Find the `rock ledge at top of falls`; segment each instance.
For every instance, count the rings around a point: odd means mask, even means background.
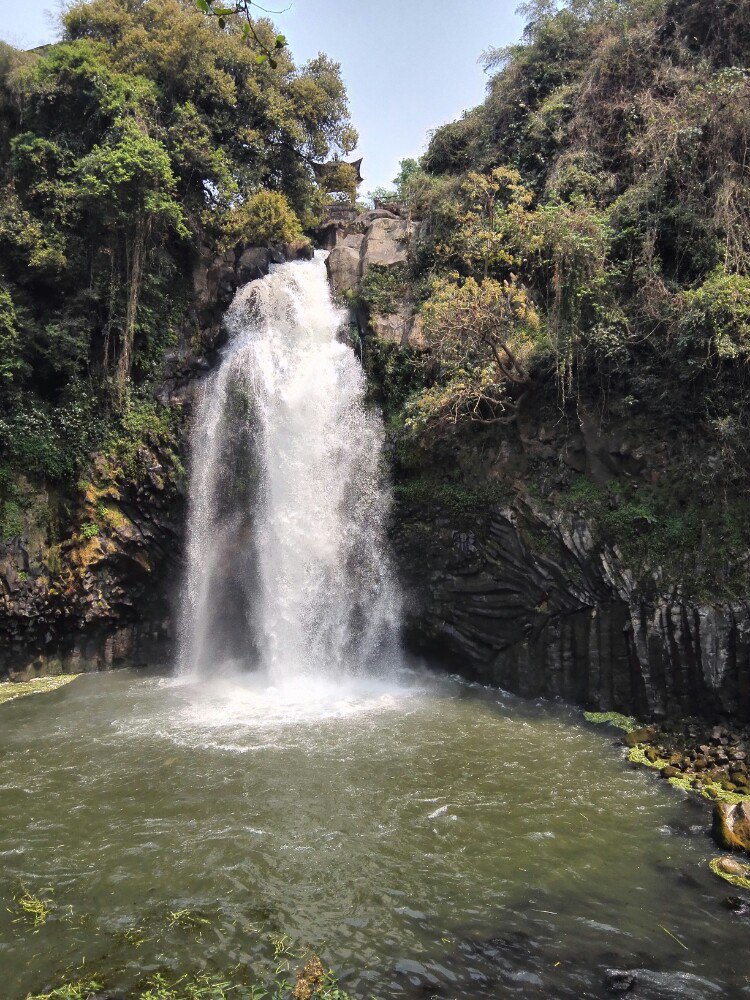
[[[362,283],[371,268],[389,269],[403,269],[407,262],[411,244],[420,227],[418,222],[383,208],[378,208],[341,221],[335,220],[322,228],[323,242],[330,251],[327,265],[333,292],[342,298],[357,299],[362,289]],[[358,302],[353,311],[354,322],[363,330],[365,326],[379,339],[405,347],[423,348],[421,319],[417,313],[415,304],[408,293],[387,312],[378,312],[368,308],[366,316],[361,313],[366,303]]]
[[[194,305],[188,316],[182,339],[183,343],[182,358],[186,355],[185,349],[192,341],[191,334],[198,331],[202,352],[210,354],[223,344],[223,317],[233,299],[238,287],[250,281],[261,278],[268,274],[271,265],[299,259],[310,259],[314,252],[311,244],[304,239],[295,244],[283,246],[261,246],[245,243],[238,244],[234,249],[222,254],[214,254],[207,248],[202,248],[201,254],[194,267],[193,282],[195,296]],[[187,360],[195,360],[188,349]]]

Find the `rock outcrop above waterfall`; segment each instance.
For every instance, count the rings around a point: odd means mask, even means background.
[[[421,320],[403,278],[413,239],[418,230],[418,223],[384,208],[379,208],[327,227],[326,234],[330,252],[327,263],[333,292],[350,305],[354,323],[363,335],[368,329],[383,341],[403,347],[421,345]]]

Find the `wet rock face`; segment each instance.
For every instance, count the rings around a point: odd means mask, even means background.
[[[98,670],[122,665],[131,666],[166,663],[172,655],[174,582],[181,577],[179,555],[183,501],[170,483],[159,455],[149,452],[143,481],[122,487],[100,481],[87,487],[74,519],[91,530],[74,529],[62,543],[51,548],[29,534],[0,547],[0,677],[23,679],[37,675]]]
[[[363,233],[351,233],[342,235],[330,252],[327,261],[328,268],[334,290],[339,295],[357,290],[362,276],[362,250],[365,238]]]
[[[396,530],[395,544],[407,593],[407,641],[413,650],[440,657],[472,676],[525,696],[557,697],[600,710],[614,710],[645,717],[673,714],[750,715],[750,612],[744,603],[714,607],[696,605],[662,597],[648,599],[641,595],[611,549],[595,544],[586,522],[578,518],[544,512],[526,496],[504,508],[497,507],[459,531],[446,519],[433,524],[402,519]]]
[[[290,260],[309,258],[313,252],[312,245],[301,241],[298,245],[280,247],[258,246],[242,244],[224,254],[213,255],[205,248],[195,265],[193,276],[195,295],[194,307],[190,312],[183,335],[183,341],[188,344],[192,342],[194,334],[198,333],[202,350],[209,353],[224,344],[223,316],[239,286],[267,275],[272,264],[278,264]]]

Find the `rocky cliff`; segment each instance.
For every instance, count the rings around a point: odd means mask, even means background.
[[[452,436],[430,451],[410,441],[398,427],[391,430],[397,484],[393,540],[407,595],[407,643],[412,650],[444,661],[449,668],[528,696],[558,696],[590,707],[654,715],[681,713],[750,715],[750,607],[741,587],[731,587],[749,554],[712,544],[701,521],[699,581],[678,556],[686,540],[660,531],[659,519],[638,497],[638,489],[658,483],[668,496],[681,469],[701,447],[673,430],[660,436],[636,417],[607,425],[580,401],[564,412],[544,397],[530,400],[513,427]],[[153,435],[129,459],[130,474],[115,473],[106,455],[95,457],[89,480],[80,483],[74,505],[26,490],[24,522],[14,541],[0,546],[0,673],[18,676],[167,661],[174,652],[176,583],[181,577],[187,420],[192,398],[223,340],[222,315],[239,283],[261,276],[282,252],[246,246],[220,258],[206,258],[195,268],[196,299],[179,349],[171,356],[158,397],[175,416],[168,431]],[[333,289],[351,308],[353,334],[370,374],[374,396],[386,404],[401,360],[428,352],[405,266],[419,223],[383,209],[333,222],[324,234],[330,248],[329,269]],[[32,515],[34,504],[59,511],[56,545]],[[703,453],[702,460],[714,469],[719,458]]]
[[[442,656],[451,668],[525,696],[557,697],[600,710],[615,710],[647,717],[682,714],[750,716],[750,608],[747,602],[703,603],[681,599],[678,593],[641,594],[616,548],[596,542],[584,517],[565,511],[547,510],[522,493],[509,505],[490,505],[483,514],[456,527],[450,516],[439,516],[428,527],[421,518],[405,518],[397,527],[399,560],[409,591],[409,642],[414,649]]]
[[[0,545],[0,675],[22,679],[41,674],[90,671],[121,665],[162,662],[170,654],[173,622],[169,582],[179,570],[179,556],[181,499],[174,489],[173,456],[166,457],[156,449],[144,449],[139,457],[145,472],[137,482],[122,483],[111,477],[102,456],[97,457],[92,481],[86,483],[61,541],[50,545],[48,534],[30,521],[13,541]],[[29,504],[41,499],[49,510],[50,497],[28,496]]]
[[[668,497],[686,475],[694,475],[696,496],[700,477],[691,472],[697,459],[720,475],[720,458],[677,426],[659,432],[636,415],[605,421],[582,399],[564,408],[541,392],[526,403],[515,426],[452,433],[431,449],[411,440],[398,425],[393,433],[397,496],[394,542],[407,593],[407,640],[412,650],[442,658],[449,668],[524,695],[558,697],[594,708],[655,716],[680,713],[750,715],[750,607],[743,584],[749,553],[732,548],[731,532],[710,536],[711,511],[698,508],[694,522],[672,516]],[[375,389],[387,401],[400,355],[426,351],[414,302],[401,271],[417,224],[378,210],[339,227],[329,260],[333,288],[349,301]],[[655,511],[644,499],[644,492],[664,498]],[[391,353],[387,365],[372,363],[385,350]]]

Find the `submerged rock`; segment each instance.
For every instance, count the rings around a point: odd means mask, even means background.
[[[745,916],[750,911],[750,907],[746,901],[740,897],[736,896],[727,896],[723,901],[726,908],[740,916]]]
[[[630,992],[635,986],[637,981],[634,973],[622,970],[607,970],[604,982],[605,987],[613,994],[624,994]]]

